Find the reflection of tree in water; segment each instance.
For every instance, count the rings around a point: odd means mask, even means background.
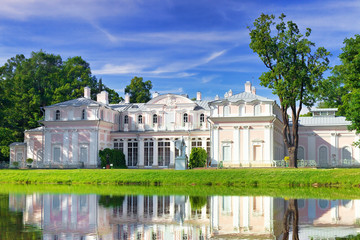
[[[42,239],[42,231],[36,227],[31,225],[25,225],[23,221],[23,212],[13,212],[9,210],[9,195],[0,195],[0,239],[3,240],[12,239],[10,240],[17,239]]]
[[[191,196],[189,197],[191,208],[195,210],[199,210],[207,204],[207,197],[205,196]]]
[[[344,237],[337,237],[334,239],[339,240],[360,240],[360,234],[356,234],[358,235],[351,235]]]
[[[102,206],[106,208],[113,207],[121,207],[125,198],[124,196],[117,196],[101,195],[99,199],[99,206]]]
[[[287,208],[284,214],[283,221],[283,239],[289,239],[289,233],[291,224],[292,226],[292,234],[293,232],[292,238],[293,240],[297,240],[299,239],[298,232],[298,227],[299,215],[298,210],[297,199],[289,199]]]

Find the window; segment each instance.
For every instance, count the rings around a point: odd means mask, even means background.
[[[43,157],[43,153],[42,150],[38,150],[40,151],[37,151],[37,160],[38,162],[42,162]]]
[[[141,124],[143,123],[143,119],[142,115],[139,115],[138,118],[138,123]]]
[[[135,166],[137,165],[138,149],[138,142],[134,139],[129,139],[128,144],[128,166]]]
[[[128,124],[129,120],[128,115],[125,115],[124,118],[124,124]]]
[[[16,161],[20,163],[21,161],[22,163],[23,157],[23,153],[22,152],[18,152],[16,155]]]
[[[160,217],[166,214],[170,214],[170,196],[158,196],[158,200],[157,204],[158,208],[158,217]]]
[[[56,110],[55,115],[55,120],[60,120],[60,110]]]
[[[186,112],[183,116],[183,121],[184,123],[188,123],[188,115]]]
[[[167,139],[159,139],[158,146],[158,165],[161,166],[169,166],[170,164],[170,139],[166,138]]]
[[[229,116],[230,114],[230,110],[229,106],[224,106],[224,111],[223,115],[225,116]]]
[[[205,118],[204,114],[201,114],[200,117],[200,124],[203,125],[201,124],[205,122]]]
[[[300,146],[298,148],[297,159],[300,160],[304,160],[305,158],[304,148]]]
[[[144,196],[144,215],[147,216],[152,216],[153,214],[153,196]]]
[[[100,112],[100,119],[103,120],[104,120],[104,113],[102,109]]]
[[[201,138],[192,138],[191,144],[191,148],[200,147],[202,147],[202,142]]]
[[[255,116],[257,116],[261,114],[261,108],[260,104],[257,104],[256,106],[255,104],[254,111]]]
[[[240,105],[239,108],[239,116],[243,116],[244,114],[244,109],[245,111],[244,105]]]
[[[149,140],[150,139],[145,139],[144,142],[144,165],[147,166],[152,166],[153,162],[153,150],[154,145],[153,141]]]
[[[84,108],[82,111],[82,119],[81,117],[82,120],[86,119],[86,112]]]
[[[351,148],[348,146],[344,147],[342,149],[342,160],[350,160],[352,159]]]
[[[321,209],[325,209],[328,208],[329,204],[329,201],[328,200],[320,199],[319,201],[318,199],[318,204]]]
[[[61,147],[57,146],[53,148],[53,156],[54,162],[60,162],[61,155],[60,148]]]
[[[131,214],[136,215],[137,213],[137,205],[138,201],[137,200],[137,196],[127,196],[127,215],[133,215]]]
[[[153,116],[153,124],[157,124],[158,122],[158,117],[155,113]]]
[[[211,145],[210,138],[207,138],[206,143],[206,147],[207,155],[208,163],[210,163],[211,157]]]
[[[123,152],[124,147],[124,143],[122,139],[114,139],[114,149],[121,150]]]
[[[88,148],[86,146],[82,146],[81,148],[80,146],[80,162],[85,163],[87,163],[88,159]]]

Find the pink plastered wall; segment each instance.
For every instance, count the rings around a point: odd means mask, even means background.
[[[62,133],[58,133],[56,134],[52,134],[51,138],[51,142],[54,143],[62,143],[63,141],[63,135]]]
[[[80,131],[78,135],[78,141],[81,143],[85,143],[86,141],[86,143],[90,142],[90,133],[87,131]]]

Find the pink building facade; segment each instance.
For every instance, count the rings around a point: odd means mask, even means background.
[[[41,122],[41,127],[25,131],[24,142],[10,144],[10,163],[17,162],[24,167],[28,158],[33,159],[32,167],[59,168],[95,168],[99,166],[98,152],[108,147],[122,150],[129,168],[175,168],[175,157],[179,154],[175,147],[175,141],[184,138],[186,145],[186,153],[189,157],[192,147],[203,147],[207,152],[212,166],[217,166],[221,161],[224,167],[253,167],[276,166],[283,164],[283,159],[287,154],[281,134],[283,126],[280,109],[274,100],[257,95],[255,87],[252,87],[250,82],[246,82],[244,92],[234,95],[231,90],[222,98],[216,97],[214,101],[202,100],[200,91],[194,101],[183,95],[170,94],[158,95],[156,92],[148,103],[130,103],[128,94],[124,101],[117,104],[109,104],[108,93],[104,91],[99,94],[96,101],[90,99],[90,89],[86,87],[84,91],[84,97],[44,107],[44,118]],[[360,138],[353,132],[346,130],[349,123],[342,117],[335,117],[336,109],[313,109],[313,117],[300,117],[299,135],[300,139],[298,156],[300,165],[325,167],[359,165],[360,150],[351,144]]]

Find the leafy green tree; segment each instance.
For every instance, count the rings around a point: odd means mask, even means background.
[[[151,99],[151,95],[150,91],[152,88],[152,84],[150,80],[143,82],[143,78],[141,77],[139,78],[135,76],[131,81],[130,85],[126,86],[125,91],[125,93],[129,93],[130,95],[130,102],[133,103],[143,103],[147,102]]]
[[[263,73],[260,78],[260,84],[271,89],[273,93],[279,97],[284,126],[283,131],[283,139],[288,151],[290,159],[290,167],[298,167],[296,162],[298,143],[299,139],[298,134],[298,122],[303,105],[309,107],[313,106],[316,100],[320,83],[323,79],[323,72],[327,70],[329,62],[327,57],[331,54],[323,47],[315,49],[315,44],[308,39],[311,33],[311,29],[307,28],[305,35],[301,34],[297,25],[293,21],[284,22],[286,16],[283,14],[279,17],[279,21],[277,24],[274,15],[261,14],[261,16],[254,21],[253,27],[249,27],[251,40],[250,47],[260,58],[268,69],[268,71]],[[290,125],[290,120],[287,111],[290,111],[292,125]]]
[[[91,74],[90,65],[79,56],[70,58],[65,61],[58,55],[50,54],[40,51],[38,52],[32,52],[30,57],[28,58],[21,54],[11,58],[0,68],[0,136],[2,139],[0,142],[0,161],[8,160],[8,153],[6,153],[9,143],[17,141],[23,141],[23,134],[24,130],[34,128],[39,126],[38,121],[42,119],[43,115],[40,108],[60,102],[77,98],[82,96],[84,87],[89,86],[93,93],[92,98],[96,100],[96,92],[98,92],[98,83],[96,77]],[[109,92],[110,103],[121,100],[115,91],[104,86]],[[8,134],[10,130],[12,134]]]
[[[191,149],[191,151],[188,166],[190,169],[200,167],[204,167],[206,163],[207,158],[207,154],[206,150],[200,147],[195,147]]]
[[[356,130],[357,133],[360,133],[360,66],[360,35],[355,35],[355,37],[345,39],[344,42],[345,46],[342,48],[342,52],[339,56],[341,64],[334,67],[332,71],[332,75],[329,79],[335,79],[336,83],[338,83],[337,87],[341,93],[339,96],[341,98],[338,105],[341,114],[345,116],[347,120],[351,121],[351,125],[349,127],[350,130]],[[332,91],[335,89],[331,89],[330,93]],[[359,141],[357,144],[359,145]]]
[[[105,167],[108,164],[113,164],[113,168],[127,168],[124,154],[121,150],[113,149],[105,148],[107,149],[101,150],[100,149],[99,154],[101,162],[101,167]]]

